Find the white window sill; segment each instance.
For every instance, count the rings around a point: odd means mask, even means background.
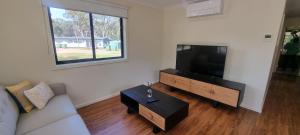
[[[121,58],[119,59],[111,59],[107,60],[95,61],[84,62],[76,63],[67,64],[57,65],[54,64],[54,66],[52,70],[63,70],[67,69],[78,68],[90,66],[100,65],[109,64],[124,62],[126,62],[129,60],[126,58]]]

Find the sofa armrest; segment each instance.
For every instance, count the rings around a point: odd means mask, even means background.
[[[67,94],[66,89],[66,88],[65,84],[61,83],[56,83],[54,84],[50,84],[49,86],[53,91],[56,96],[59,95]]]

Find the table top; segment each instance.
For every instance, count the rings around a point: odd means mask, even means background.
[[[149,99],[147,96],[147,90],[151,87],[148,87],[144,85],[142,85],[122,91],[121,94],[123,94],[129,97],[139,103],[156,113],[165,118],[167,118],[169,117],[178,111],[189,106],[189,104],[179,99],[161,92],[152,88],[152,98],[155,99],[159,100],[159,101],[151,103],[147,103],[148,99]]]

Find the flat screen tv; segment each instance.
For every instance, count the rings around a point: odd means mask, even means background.
[[[177,50],[176,69],[180,72],[181,72],[204,75],[223,78],[225,64],[227,51],[227,47],[225,46],[216,46],[196,45],[177,45]]]

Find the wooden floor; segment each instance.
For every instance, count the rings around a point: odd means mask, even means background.
[[[300,135],[300,78],[289,76],[279,75],[275,75],[272,80],[272,81],[263,111],[261,114],[241,108],[236,110],[223,106],[216,108],[212,108],[210,101],[200,98],[196,96],[179,91],[171,92],[168,91],[169,88],[161,84],[156,84],[154,87],[166,93],[177,97],[189,103],[190,105],[188,117],[167,133],[163,132],[158,133],[161,135],[165,134],[170,135],[249,135]],[[79,109],[80,116],[82,116],[92,134],[95,135],[152,135],[152,127],[150,123],[140,116],[136,114],[131,115],[127,114],[125,106],[120,103],[119,96]]]

